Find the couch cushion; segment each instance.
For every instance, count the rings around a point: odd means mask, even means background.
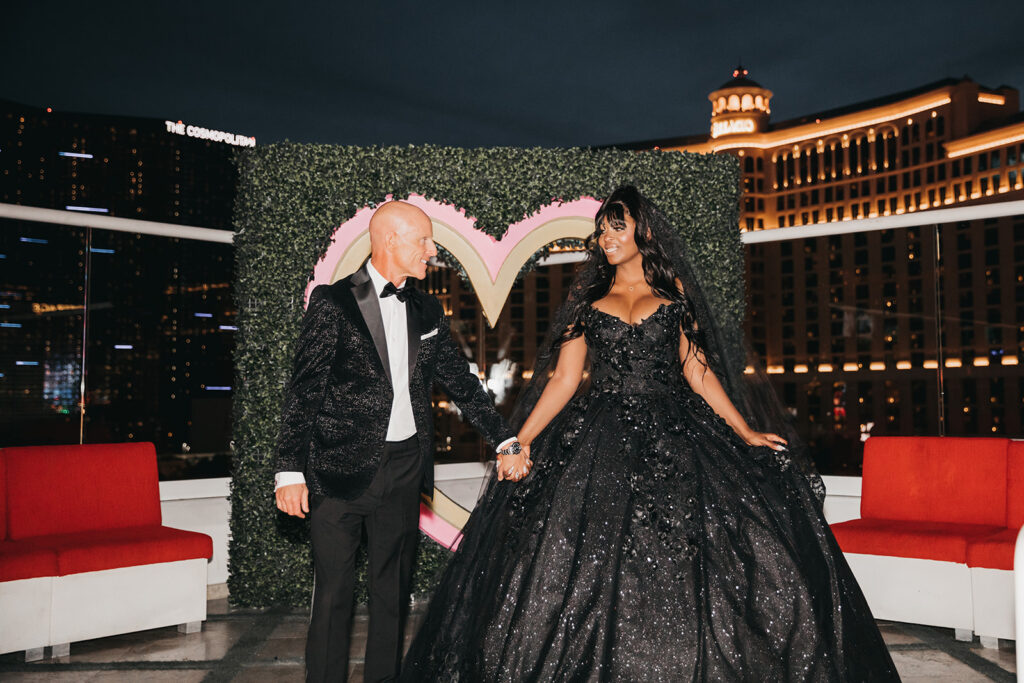
[[[145,526],[91,531],[38,537],[25,541],[41,548],[52,549],[56,554],[57,576],[124,567],[200,558],[212,558],[212,539],[204,534],[160,526]]]
[[[1018,529],[1024,525],[1024,441],[1011,441],[1008,448],[1007,467],[1007,528]]]
[[[57,560],[55,551],[37,546],[31,541],[2,541],[0,545],[0,581],[12,581],[57,575]]]
[[[8,530],[10,539],[133,526],[158,526],[161,521],[157,468],[154,446],[148,443],[21,447],[4,449],[8,492]]]
[[[1007,439],[938,437],[871,437],[865,443],[861,508],[861,518],[892,519],[1004,526],[1006,519],[1006,505]]]
[[[1016,539],[1019,529],[1004,529],[1003,531],[969,542],[967,552],[967,566],[994,569],[1012,570]]]
[[[967,546],[970,541],[991,535],[999,531],[999,527],[983,525],[957,524],[895,520],[867,519],[857,519],[832,525],[831,528],[843,552],[927,559],[963,563],[967,562]]]

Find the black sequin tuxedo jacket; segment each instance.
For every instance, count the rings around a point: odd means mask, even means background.
[[[393,392],[383,319],[374,285],[364,265],[354,274],[335,283],[316,287],[312,292],[297,344],[293,372],[285,397],[282,426],[275,471],[303,471],[311,494],[353,500],[367,489],[379,467],[388,428]],[[437,382],[470,423],[493,447],[515,434],[499,414],[451,336],[449,322],[437,298],[415,289],[406,305],[408,327],[409,389],[422,459],[424,492],[431,494],[433,489],[433,416],[430,402],[432,385]]]

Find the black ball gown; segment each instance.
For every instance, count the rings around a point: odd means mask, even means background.
[[[751,448],[683,381],[678,349],[681,323],[688,314],[686,304],[672,303],[635,325],[590,307],[582,316],[591,369],[591,390],[573,399],[533,444],[534,471],[520,483],[492,483],[466,525],[462,542],[444,573],[420,631],[405,659],[402,681],[893,681],[899,677],[870,611],[804,477],[770,448]]]

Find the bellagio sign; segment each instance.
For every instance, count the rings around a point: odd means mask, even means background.
[[[712,123],[711,135],[713,139],[723,135],[741,133],[751,133],[755,131],[755,121],[750,118],[739,118],[722,121],[716,121]]]

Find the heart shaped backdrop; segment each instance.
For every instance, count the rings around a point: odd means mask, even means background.
[[[413,194],[403,200],[422,209],[430,218],[433,224],[435,242],[449,251],[464,268],[490,325],[495,325],[517,276],[530,257],[545,246],[560,239],[573,238],[584,239],[594,232],[593,221],[600,204],[597,199],[587,198],[545,206],[529,217],[510,226],[501,239],[496,239],[477,229],[475,219],[466,215],[462,209]],[[314,275],[305,292],[306,303],[316,285],[332,283],[356,271],[370,254],[368,225],[375,208],[365,207],[334,231],[330,245],[314,269]]]

